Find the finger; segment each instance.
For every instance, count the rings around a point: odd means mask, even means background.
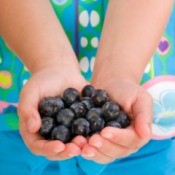
[[[18,113],[20,120],[20,122],[25,122],[26,124],[27,129],[32,133],[36,133],[39,129],[41,126],[41,121],[40,116],[38,112],[34,107],[30,106],[30,107],[24,104],[19,104],[18,109]]]
[[[89,145],[94,146],[99,151],[107,156],[108,156],[114,159],[116,158],[120,158],[125,157],[131,154],[132,153],[136,152],[137,150],[128,149],[125,147],[123,147],[117,144],[115,144],[102,137],[98,134],[97,134],[93,136],[92,136],[89,141]]]
[[[144,142],[138,135],[135,131],[133,127],[134,126],[129,126],[128,128],[122,129],[111,127],[107,127],[102,130],[100,134],[101,134],[101,136],[107,139],[111,142],[127,148],[128,149],[132,149],[136,150],[140,148],[144,143]]]
[[[69,143],[67,144],[66,145],[65,150],[61,152],[54,156],[47,156],[47,159],[52,160],[63,160],[71,158],[75,156],[78,156],[81,152],[80,148],[73,143]]]
[[[87,145],[87,139],[85,137],[81,136],[76,136],[71,142],[75,144],[81,149],[83,148],[86,143]]]
[[[133,114],[134,118],[134,127],[136,131],[142,140],[143,139],[146,143],[150,138],[151,132],[152,114],[152,110],[153,104],[152,99],[149,94],[144,93],[143,95],[139,96],[139,97],[132,107]]]
[[[110,157],[105,155],[92,146],[88,144],[86,144],[83,149],[82,152],[82,157],[84,157],[86,159],[92,160],[99,163],[104,164],[106,164],[113,161],[114,160]]]
[[[38,131],[41,125],[41,121],[40,116],[38,111],[38,107],[39,99],[40,101],[39,95],[35,87],[34,89],[30,82],[29,84],[26,84],[26,85],[22,91],[20,95],[20,99],[18,107],[18,113],[20,120],[20,121],[24,122],[22,121],[26,122],[26,125],[30,132],[34,133]]]
[[[34,134],[29,132],[26,127],[26,125],[23,121],[20,125],[20,131],[24,141],[30,150],[33,154],[46,156],[50,155],[51,156],[56,155],[60,152],[62,152],[65,148],[65,143],[64,145],[61,141],[55,140],[53,141],[45,140],[40,136],[38,134]]]

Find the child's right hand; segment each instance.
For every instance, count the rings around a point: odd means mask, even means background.
[[[112,74],[107,74],[111,71],[110,66],[104,70],[106,70],[105,74],[99,75],[101,74],[94,74],[92,83],[95,87],[100,89],[104,89],[109,93],[110,99],[119,104],[124,111],[131,117],[132,121],[130,126],[124,129],[120,129],[113,127],[107,127],[102,130],[100,134],[95,134],[88,140],[88,144],[86,144],[82,150],[82,156],[87,159],[90,159],[96,162],[104,164],[109,163],[117,159],[128,156],[136,152],[147,143],[149,142],[151,135],[152,111],[152,104],[153,106],[152,98],[148,92],[141,87],[131,78],[119,78]]]
[[[85,138],[80,136],[76,137],[71,143],[65,144],[57,140],[53,141],[45,140],[37,134],[38,131],[41,125],[41,121],[40,116],[38,112],[38,105],[40,101],[43,97],[61,95],[65,89],[69,87],[73,87],[80,91],[86,85],[86,81],[83,78],[78,71],[71,70],[71,67],[67,68],[63,67],[61,69],[50,67],[52,68],[47,68],[33,74],[32,78],[28,81],[24,87],[21,92],[18,110],[20,121],[20,131],[25,143],[31,151],[33,153],[37,155],[41,155],[46,157],[49,159],[54,160],[67,159],[80,154],[81,153],[81,149],[86,142]]]

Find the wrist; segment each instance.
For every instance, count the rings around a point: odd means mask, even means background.
[[[47,57],[41,57],[37,59],[34,60],[28,67],[28,68],[32,75],[43,70],[55,70],[57,71],[62,70],[73,70],[79,72],[80,72],[79,64],[78,63],[76,56],[72,55],[67,55],[67,54],[63,56],[50,56],[46,58]]]
[[[106,83],[104,82],[121,81],[127,81],[132,83],[139,84],[141,79],[142,74],[139,74],[134,71],[127,69],[127,67],[123,68],[116,66],[112,66],[108,64],[109,65],[103,66],[95,66],[95,67],[92,79],[92,83],[97,85],[98,86],[97,84]]]
[[[48,66],[46,67],[41,68],[43,69],[38,69],[37,71],[33,73],[31,79],[38,84],[42,84],[44,87],[44,89],[48,89],[46,88],[52,86],[53,92],[52,90],[45,93],[46,92],[43,92],[44,96],[54,95],[56,94],[51,94],[59,91],[59,94],[62,94],[65,89],[69,87],[73,87],[81,92],[83,85],[86,85],[86,81],[85,80],[78,69],[73,69],[73,67],[69,66],[64,67],[62,66],[54,66],[56,67],[50,66],[52,67]]]

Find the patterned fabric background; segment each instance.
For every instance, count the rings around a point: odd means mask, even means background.
[[[86,79],[86,80],[90,81],[92,75],[95,59],[103,24],[108,2],[108,0],[50,0],[54,10],[64,29],[67,35],[78,58],[80,64],[81,72]],[[0,130],[9,130],[18,129],[18,117],[16,113],[16,107],[18,103],[19,95],[20,90],[29,78],[30,78],[30,74],[27,69],[22,63],[16,55],[9,49],[1,37],[0,40]],[[155,77],[162,75],[175,75],[175,62],[174,39],[175,9],[172,14],[166,29],[157,49],[150,62],[145,69],[141,83],[142,84],[146,82]]]

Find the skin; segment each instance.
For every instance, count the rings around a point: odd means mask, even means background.
[[[61,141],[47,141],[38,136],[37,132],[41,126],[41,122],[38,110],[39,101],[46,96],[54,96],[62,93],[68,87],[73,87],[80,91],[86,84],[86,82],[80,73],[79,64],[71,46],[59,22],[56,17],[52,8],[48,0],[33,0],[27,1],[19,0],[15,1],[16,6],[8,0],[0,0],[1,7],[0,8],[0,33],[5,40],[7,44],[21,59],[30,71],[32,75],[31,79],[26,84],[22,90],[20,95],[20,99],[18,107],[18,111],[20,122],[20,132],[28,148],[36,155],[42,155],[52,160],[68,159],[81,153],[81,148],[84,143],[86,143],[86,139],[82,137],[75,137],[76,143],[63,144]],[[71,74],[75,78],[69,79]]]
[[[31,73],[32,77],[26,84],[21,92],[18,110],[20,121],[20,132],[27,146],[34,154],[46,156],[49,160],[63,160],[80,154],[87,159],[91,159],[100,163],[108,163],[117,158],[123,157],[135,152],[146,143],[149,141],[151,132],[152,108],[152,100],[149,94],[138,85],[145,67],[154,51],[159,41],[169,16],[173,0],[166,1],[160,0],[132,0],[128,1],[110,0],[109,6],[95,65],[92,83],[96,88],[106,89],[111,97],[122,106],[125,111],[131,115],[133,122],[131,126],[122,130],[109,127],[105,128],[102,132],[91,137],[88,141],[82,137],[76,137],[71,143],[65,144],[58,141],[45,141],[36,134],[41,125],[40,117],[37,110],[39,101],[46,96],[53,96],[61,93],[68,87],[73,87],[81,91],[86,82],[80,74],[80,69],[75,55],[65,34],[50,5],[49,1],[45,0],[30,1],[16,0],[15,2],[16,6],[8,0],[0,0],[1,5],[0,10],[0,33],[7,43],[10,48],[20,57]],[[70,80],[70,75],[75,78]]]
[[[152,117],[152,97],[143,89],[139,85],[143,72],[159,42],[169,17],[171,10],[174,1],[171,0],[166,2],[162,0],[142,0],[140,1],[136,0],[124,1],[116,0],[110,0],[101,40],[94,69],[92,84],[97,88],[105,89],[113,99],[121,105],[125,112],[127,112],[131,117],[133,121],[130,127],[124,129],[120,129],[108,127],[102,130],[100,134],[92,136],[89,141],[84,147],[82,151],[82,156],[100,163],[108,163],[118,158],[127,156],[137,151],[150,140]]]

